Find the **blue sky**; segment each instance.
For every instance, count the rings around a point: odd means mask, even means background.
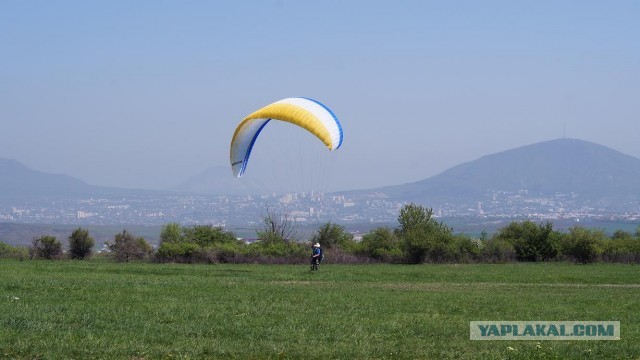
[[[640,158],[640,1],[292,1],[0,1],[0,157],[15,159],[37,170],[72,175],[92,184],[127,187],[160,188],[170,187],[211,166],[228,166],[228,145],[235,126],[247,113],[284,97],[301,96],[316,98],[332,108],[342,123],[345,134],[343,147],[330,155],[332,163],[331,189],[352,189],[404,183],[429,177],[456,165],[489,154],[564,136],[595,142]],[[255,167],[255,178],[262,160],[257,155],[245,176]]]

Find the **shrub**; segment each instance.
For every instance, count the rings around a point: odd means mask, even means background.
[[[198,251],[202,249],[200,246],[194,243],[184,242],[170,243],[172,242],[165,242],[156,250],[156,257],[159,262],[169,262],[190,263],[194,262],[195,256]]]
[[[518,260],[525,261],[541,261],[554,259],[558,253],[558,246],[559,234],[553,231],[552,224],[549,222],[543,225],[538,225],[531,221],[520,222],[513,222],[503,228],[496,234],[496,238],[507,241],[513,245]]]
[[[216,262],[229,263],[233,263],[237,262],[243,258],[247,251],[246,247],[243,243],[237,244],[228,243],[226,244],[221,244],[215,247],[216,258]]]
[[[28,249],[24,247],[15,247],[5,243],[0,242],[0,258],[17,258],[21,259],[25,258],[28,254]]]
[[[80,228],[76,228],[68,239],[69,243],[69,256],[73,259],[83,259],[91,255],[91,250],[95,242],[93,238],[89,234],[88,230]]]
[[[218,227],[210,225],[197,225],[189,227],[182,227],[175,223],[171,223],[164,226],[161,233],[161,244],[155,255],[156,260],[160,262],[169,262],[192,263],[202,262],[207,263],[228,262],[235,258],[238,253],[242,253],[243,242],[236,239],[235,235],[231,232],[225,231],[222,227]]]
[[[106,245],[114,259],[119,262],[127,262],[131,260],[139,260],[143,259],[152,252],[152,248],[143,237],[135,237],[124,229],[123,232],[115,235],[113,243],[107,241]]]
[[[632,263],[640,262],[640,241],[639,241],[632,237],[616,238],[615,235],[612,239],[604,240],[602,244],[602,250],[601,257],[603,261],[611,262]]]
[[[301,259],[303,259],[310,256],[310,250],[305,244],[294,241],[290,241],[279,239],[270,239],[269,241],[261,240],[250,245],[248,254],[252,255],[255,257],[291,257]]]
[[[574,259],[574,261],[579,262],[584,264],[594,262],[601,253],[606,237],[602,230],[594,229],[591,230],[576,226],[570,229],[569,234],[563,237],[562,248],[562,253],[567,256]]]
[[[402,245],[407,261],[413,263],[420,263],[426,261],[442,262],[446,261],[450,261],[454,258],[453,239],[453,233],[451,228],[447,227],[444,223],[435,221],[432,217],[432,208],[428,209],[412,203],[404,206],[400,211],[398,218],[399,225],[395,230],[396,235],[401,239]]]
[[[181,226],[177,223],[168,223],[162,227],[160,238],[160,243],[162,244],[166,242],[177,242],[181,241],[182,235],[182,230]]]
[[[29,249],[29,253],[31,258],[58,259],[62,254],[62,246],[60,242],[54,236],[46,235],[41,236],[33,238],[31,247]]]
[[[224,230],[223,228],[210,225],[197,225],[190,227],[182,228],[183,235],[180,240],[197,244],[201,247],[204,248],[226,243],[238,243],[238,241],[233,233]]]
[[[481,248],[482,244],[479,240],[474,240],[463,234],[458,234],[453,237],[452,246],[453,244],[453,255],[456,262],[466,263],[478,261],[481,253]]]
[[[311,239],[312,243],[320,243],[323,250],[327,250],[337,246],[344,248],[350,248],[353,244],[353,235],[347,231],[343,226],[329,222],[320,227]]]
[[[431,221],[424,226],[416,228],[403,232],[402,242],[407,260],[411,263],[434,262],[446,262],[454,260],[455,251],[452,230],[445,225],[434,221]]]
[[[374,231],[364,235],[362,241],[359,243],[357,253],[380,261],[389,262],[397,261],[402,258],[403,255],[401,247],[401,242],[391,229],[384,227],[375,228]]]
[[[426,208],[420,205],[413,203],[405,205],[400,209],[398,219],[399,226],[396,229],[396,234],[402,237],[411,231],[422,228],[432,221],[431,217],[433,212],[431,208]]]
[[[483,241],[483,246],[480,255],[483,261],[494,263],[502,263],[514,261],[516,260],[516,256],[514,247],[510,242],[503,239],[497,238],[492,239]]]

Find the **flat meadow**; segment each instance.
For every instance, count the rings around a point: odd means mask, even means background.
[[[452,264],[394,265],[324,265],[314,274],[304,265],[270,265],[115,263],[105,259],[95,258],[87,261],[62,261],[0,259],[0,358],[21,359],[237,359],[301,358],[368,359],[636,359],[640,357],[640,267],[636,265],[612,264],[577,265],[565,263]],[[469,341],[469,322],[476,320],[528,321],[539,320],[621,321],[621,341]]]

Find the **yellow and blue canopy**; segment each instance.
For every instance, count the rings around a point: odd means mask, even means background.
[[[323,104],[315,100],[301,97],[286,98],[266,106],[252,113],[242,120],[235,130],[230,147],[230,161],[234,176],[241,177],[245,171],[254,144],[262,129],[272,120],[281,120],[302,127],[313,134],[325,144],[329,150],[335,150],[341,146],[343,138],[342,128],[335,114]]]

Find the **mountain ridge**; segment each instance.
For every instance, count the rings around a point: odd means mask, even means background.
[[[562,138],[527,145],[483,156],[475,160],[456,165],[434,176],[418,181],[369,189],[334,192],[338,194],[351,194],[379,192],[394,200],[430,203],[480,198],[491,192],[509,192],[526,191],[532,194],[578,193],[591,199],[638,199],[640,195],[640,159],[589,141]],[[174,187],[161,191],[112,188],[92,185],[67,175],[46,173],[31,169],[15,160],[0,158],[0,196],[6,200],[49,197],[92,196],[139,193],[150,193],[161,194],[180,193],[202,195],[263,195],[266,188],[254,180],[233,178],[228,168],[222,166],[209,168]]]
[[[403,200],[414,199],[418,201],[457,199],[463,197],[477,197],[492,191],[514,192],[523,190],[533,194],[578,193],[591,198],[606,197],[622,198],[627,197],[637,199],[640,193],[640,159],[622,153],[602,145],[583,140],[562,138],[528,145],[484,156],[472,161],[457,165],[437,175],[415,182],[372,189],[386,194],[392,198]]]
[[[48,173],[32,169],[21,163],[15,160],[0,157],[0,199],[4,201],[24,201],[45,198],[53,198],[95,196],[123,196],[133,193],[156,193],[152,190],[138,189],[129,189],[92,185],[69,175]]]

